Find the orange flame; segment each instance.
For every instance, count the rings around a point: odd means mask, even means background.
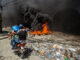
[[[38,30],[39,31],[34,30],[33,32],[30,32],[30,34],[37,35],[41,35],[52,34],[52,31],[48,30],[48,23],[47,22],[43,24],[42,27],[43,27],[42,31]]]

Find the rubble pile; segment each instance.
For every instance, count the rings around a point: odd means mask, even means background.
[[[69,34],[65,34],[61,32],[53,32],[53,34],[43,35],[34,35],[36,36],[28,34],[28,40],[30,40],[40,42],[49,42],[49,41],[54,43],[54,42],[62,44],[72,45],[76,47],[76,46],[80,46],[80,42],[79,44],[80,40],[80,36],[71,35]]]
[[[34,35],[29,35],[28,39],[33,40],[38,40],[39,41],[40,40],[45,41],[46,39],[46,41],[51,39],[52,35],[43,35],[37,36],[39,35],[33,36]]]
[[[80,60],[80,48],[78,47],[75,48],[75,47],[67,45],[60,44],[54,43],[49,43],[45,42],[43,43],[39,43],[35,42],[37,43],[31,43],[27,44],[29,48],[30,47],[33,48],[33,52],[32,55],[35,56],[39,56],[40,58],[45,60],[47,58],[51,60]]]

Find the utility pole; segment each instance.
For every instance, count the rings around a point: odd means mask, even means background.
[[[0,34],[2,31],[2,14],[1,16],[2,11],[1,0],[0,1]]]

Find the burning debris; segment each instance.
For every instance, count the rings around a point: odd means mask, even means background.
[[[30,34],[37,35],[43,35],[52,34],[52,31],[48,30],[48,23],[47,22],[43,24],[42,25],[42,29],[43,27],[42,31],[40,30],[35,30],[32,32],[30,32]]]
[[[34,30],[37,29],[37,30],[41,29],[42,23],[43,25],[46,21],[50,27],[51,23],[51,17],[47,14],[43,13],[38,9],[30,7],[28,7],[25,9],[24,18],[24,25],[30,28],[32,29],[30,30]]]
[[[11,44],[13,40],[14,42],[15,41],[15,44],[14,43],[13,41],[13,47],[14,45],[16,46],[13,48],[12,46],[12,48],[15,52],[16,53],[21,57],[23,58],[29,56],[30,56],[31,52],[33,56],[38,55],[36,56],[40,56],[40,58],[46,60],[45,58],[48,58],[50,60],[80,60],[80,49],[79,45],[80,47],[79,41],[80,43],[80,39],[72,39],[71,35],[69,39],[69,36],[65,37],[60,35],[62,34],[59,34],[59,36],[55,36],[52,31],[48,28],[56,28],[56,30],[61,29],[58,31],[62,30],[60,31],[66,31],[70,32],[69,31],[71,32],[80,31],[76,29],[79,28],[79,21],[80,17],[79,19],[80,14],[77,12],[72,10],[70,11],[71,10],[67,11],[63,11],[61,10],[58,14],[58,9],[54,9],[54,11],[57,11],[53,13],[52,12],[51,8],[50,10],[49,10],[43,9],[45,8],[45,7],[42,9],[42,8],[39,9],[41,9],[45,11],[47,11],[51,12],[53,15],[54,13],[54,17],[53,20],[52,20],[50,16],[49,15],[42,12],[40,10],[30,6],[29,5],[26,9],[20,5],[20,6],[17,3],[19,2],[16,3],[18,6],[14,7],[16,6],[12,7],[12,11],[11,11],[8,9],[10,11],[6,11],[6,10],[8,8],[11,8],[9,7],[10,5],[5,9],[2,11],[4,11],[6,12],[3,12],[4,20],[6,19],[5,24],[4,22],[5,26],[8,25],[10,26],[11,23],[11,25],[16,24],[16,25],[21,23],[25,25],[24,27],[27,28],[25,27],[29,27],[30,29],[30,33],[28,33],[32,35],[32,36],[28,38],[27,39],[27,45],[26,46],[26,41],[23,42],[22,40],[25,40],[26,40],[26,39],[21,39],[21,40],[22,41],[16,42],[17,39],[17,41],[20,40],[20,36],[21,38],[21,36],[26,38],[25,34],[26,36],[25,32],[23,33],[21,33],[22,31],[20,32],[21,34],[20,35],[18,34],[16,34],[17,32],[13,34],[11,35],[14,35],[10,37],[12,38],[11,40]],[[4,41],[1,45],[2,47],[4,42],[4,44],[6,43],[6,39],[5,42]],[[25,29],[21,29],[21,30],[25,31],[23,30],[27,30]],[[31,49],[27,49],[28,46]],[[0,56],[1,59],[4,57]],[[30,40],[30,38],[32,39],[34,40]],[[10,16],[5,15],[7,14]],[[6,51],[8,50],[9,52],[8,48]],[[49,26],[51,25],[52,27]],[[27,31],[29,32],[28,29]],[[18,35],[19,35],[19,36],[15,36]],[[75,45],[74,47],[72,46]],[[56,6],[58,6],[57,4]],[[54,21],[54,22],[52,21],[55,20]],[[7,60],[9,60],[8,58]],[[15,60],[14,58],[13,60]],[[16,8],[17,7],[19,8]],[[67,23],[69,24],[66,24]],[[56,27],[53,27],[54,26]],[[33,36],[35,37],[32,37]],[[15,51],[16,50],[18,51]]]

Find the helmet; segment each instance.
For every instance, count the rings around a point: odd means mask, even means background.
[[[21,24],[20,23],[19,28],[22,28],[23,26],[23,24]]]
[[[12,27],[12,31],[13,29],[16,33],[19,29],[20,28],[16,25],[15,25],[13,26]]]

